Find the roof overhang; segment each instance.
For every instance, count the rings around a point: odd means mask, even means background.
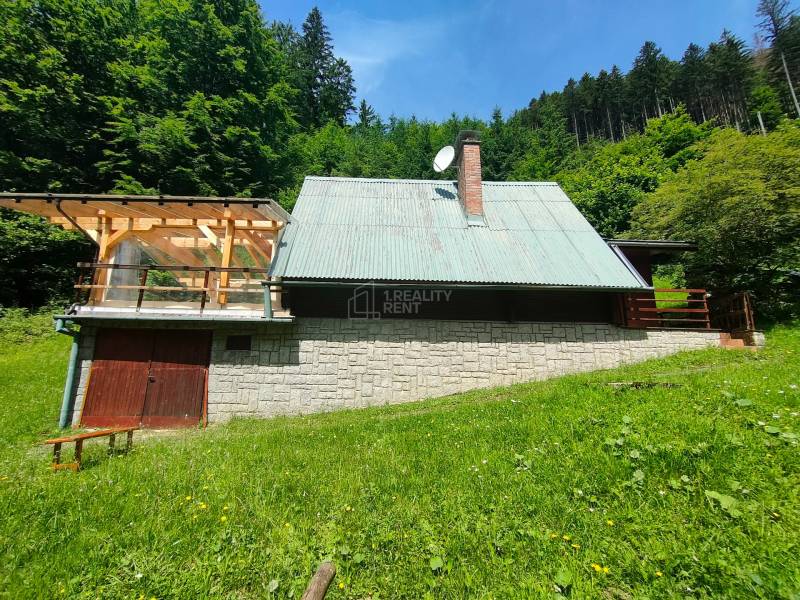
[[[291,279],[283,278],[280,283],[282,287],[324,287],[347,288],[372,287],[382,289],[392,288],[435,289],[453,289],[495,291],[497,290],[514,291],[532,290],[547,291],[602,292],[640,292],[644,289],[652,289],[645,281],[641,286],[633,287],[592,286],[576,285],[559,285],[500,283],[408,281],[369,281],[347,280],[299,279]]]
[[[699,248],[696,242],[688,241],[658,240],[640,240],[618,239],[605,239],[608,245],[622,248],[639,250],[648,252],[651,256],[661,254],[675,254],[687,251],[695,251]]]
[[[219,265],[226,267],[249,260],[257,266],[269,265],[272,259],[275,239],[289,219],[289,214],[272,199],[194,196],[33,193],[1,192],[0,206],[44,217],[52,224],[80,232],[98,246],[98,263],[110,262],[119,244],[128,240],[135,241],[148,252],[157,264],[198,266]],[[242,253],[235,252],[236,247],[242,248]],[[243,259],[242,254],[249,255],[250,259]]]
[[[261,198],[209,197],[197,196],[82,194],[0,192],[0,206],[57,219],[64,217],[65,210],[71,218],[80,219],[104,217],[114,219],[182,219],[215,220],[224,218],[226,211],[233,219],[251,221],[277,221],[283,223],[288,222],[289,214],[274,200]]]

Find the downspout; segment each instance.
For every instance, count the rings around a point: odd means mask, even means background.
[[[72,392],[75,378],[76,368],[78,360],[80,337],[80,332],[71,329],[68,324],[72,322],[61,319],[55,319],[55,332],[72,336],[72,341],[68,366],[59,419],[59,428],[66,428],[73,408],[73,396]]]

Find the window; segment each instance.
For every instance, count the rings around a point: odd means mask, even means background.
[[[228,335],[226,339],[226,344],[225,349],[228,351],[251,351],[251,335]]]

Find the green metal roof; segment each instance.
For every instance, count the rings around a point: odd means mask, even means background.
[[[645,287],[599,236],[556,183],[532,182],[483,182],[484,225],[469,224],[457,195],[456,181],[403,180],[307,177],[279,245],[270,274],[289,280],[436,282],[633,289]]]

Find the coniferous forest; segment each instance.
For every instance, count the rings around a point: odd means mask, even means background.
[[[148,193],[274,197],[290,210],[305,175],[424,178],[452,177],[432,171],[431,158],[464,127],[481,131],[484,180],[557,180],[603,236],[697,240],[700,251],[686,256],[672,274],[677,283],[726,291],[751,291],[763,316],[782,318],[797,315],[800,283],[800,20],[785,0],[753,0],[760,24],[752,45],[724,30],[707,48],[691,43],[681,57],[666,57],[654,41],[645,41],[631,63],[569,78],[561,91],[543,92],[509,115],[496,109],[488,121],[454,114],[443,123],[379,114],[358,93],[349,64],[336,54],[322,14],[313,8],[300,28],[270,20],[254,0],[0,0],[0,190],[9,191]],[[0,306],[36,307],[65,298],[73,282],[73,265],[93,251],[80,237],[17,213],[3,210],[0,220]]]

